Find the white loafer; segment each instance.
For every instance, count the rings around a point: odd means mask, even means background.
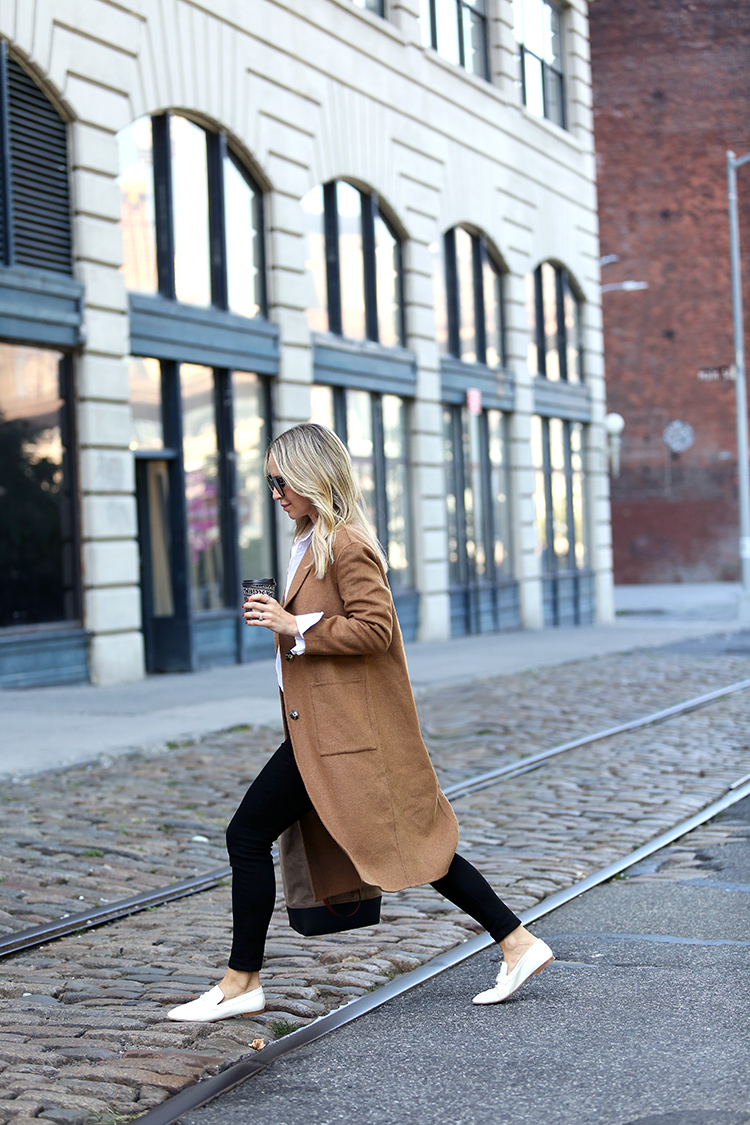
[[[231,999],[226,998],[218,985],[196,999],[174,1008],[167,1013],[167,1018],[179,1021],[202,1022],[212,1022],[240,1015],[245,1016],[262,1012],[265,1007],[265,1000],[262,986]]]
[[[504,1001],[513,993],[532,975],[539,972],[554,959],[553,953],[543,940],[537,939],[534,943],[519,960],[510,974],[504,961],[496,979],[496,985],[491,989],[480,993],[472,999],[474,1004],[492,1004]]]

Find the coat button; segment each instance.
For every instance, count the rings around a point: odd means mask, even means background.
[[[295,654],[290,651],[285,653],[285,659],[288,661],[292,661],[294,658]]]
[[[299,717],[299,712],[296,710],[292,710],[290,713],[290,718],[293,720],[297,720]]]

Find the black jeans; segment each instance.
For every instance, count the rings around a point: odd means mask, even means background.
[[[291,743],[288,738],[277,750],[252,783],[227,829],[227,844],[232,872],[233,943],[228,967],[240,971],[253,972],[261,969],[266,937],[275,903],[276,885],[271,849],[274,842],[282,833],[311,809],[312,805],[296,763]],[[520,920],[497,896],[482,875],[467,861],[456,853],[445,876],[430,885],[479,923],[499,942],[521,924]]]

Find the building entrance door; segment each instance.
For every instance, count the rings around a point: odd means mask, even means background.
[[[138,519],[142,615],[146,668],[148,672],[172,672],[193,670],[192,631],[184,594],[185,579],[184,566],[176,565],[178,553],[175,549],[173,490],[171,480],[173,463],[162,457],[148,457],[136,456],[136,491]],[[177,498],[182,508],[182,495]]]

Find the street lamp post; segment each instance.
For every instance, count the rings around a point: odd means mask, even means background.
[[[746,383],[744,349],[744,337],[737,188],[737,169],[750,161],[750,152],[738,158],[732,150],[727,150],[728,201],[730,232],[730,252],[735,364],[736,415],[739,489],[739,548],[742,582],[742,601],[741,612],[748,613],[750,599],[750,469]]]

